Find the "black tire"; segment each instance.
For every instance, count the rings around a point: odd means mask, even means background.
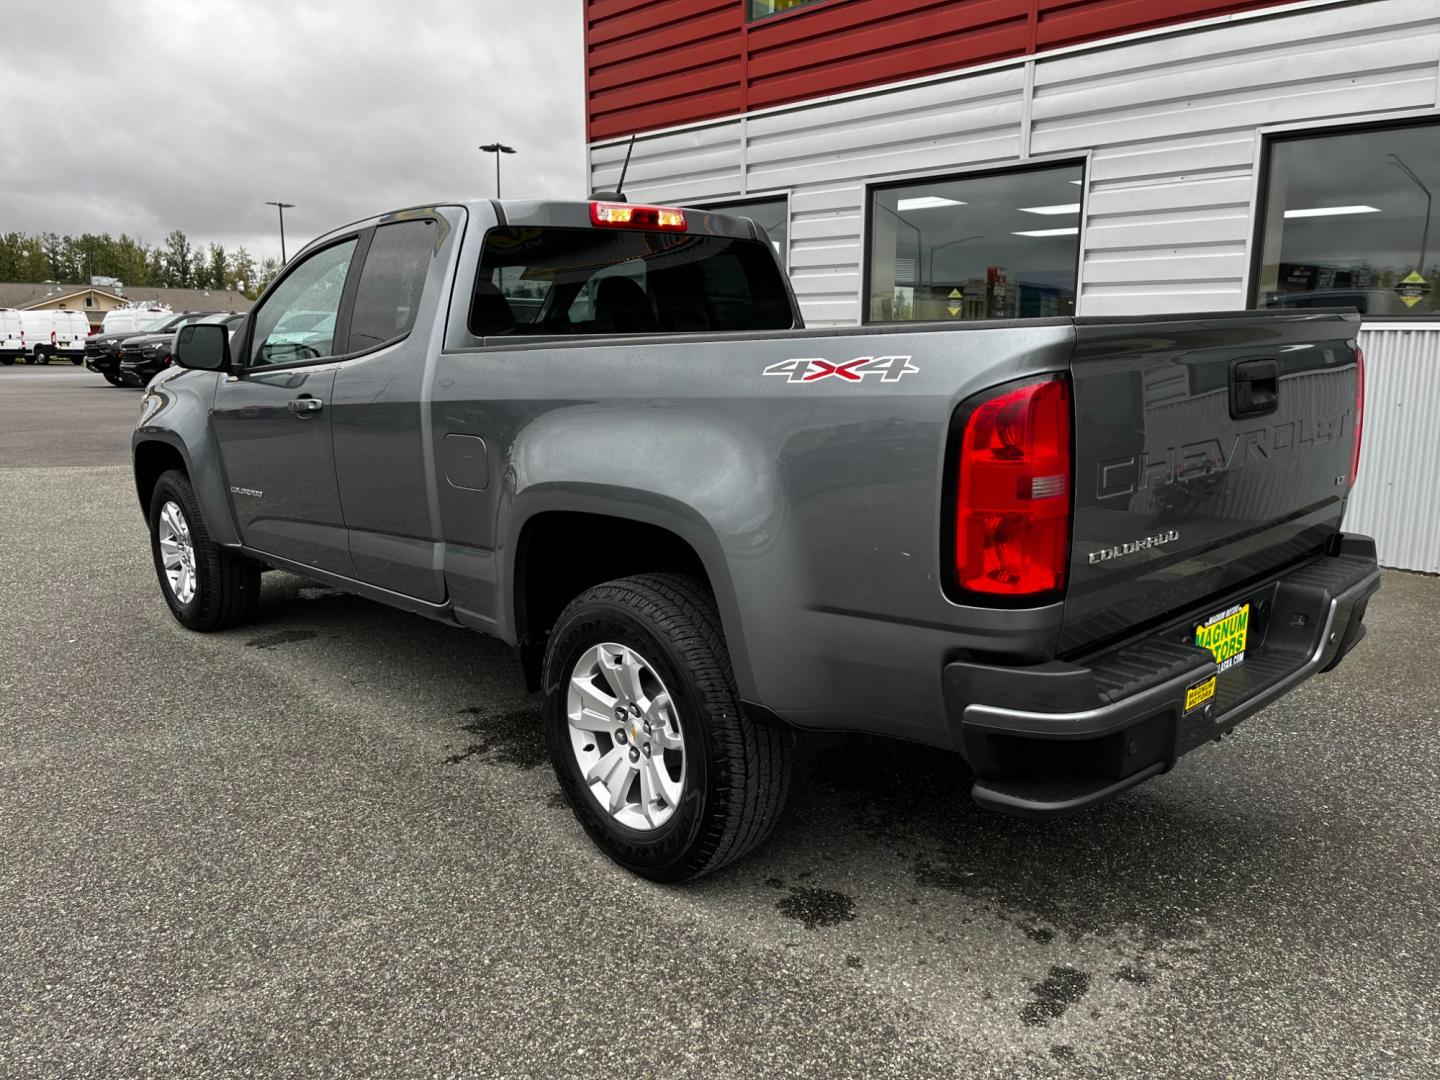
[[[118,375],[106,372],[107,373],[102,373],[103,377],[113,386],[119,387],[124,385]]]
[[[48,354],[44,352],[41,347],[37,347],[31,355],[30,362],[33,364],[44,365],[48,366],[49,360]]]
[[[83,362],[83,358],[76,358],[72,357],[71,360],[72,365],[76,366],[80,366]]]
[[[152,493],[149,516],[153,560],[162,594],[173,615],[180,623],[193,630],[207,632],[240,625],[252,619],[257,606],[260,589],[260,568],[256,563],[222,547],[211,540],[188,477],[177,469],[161,474]],[[173,591],[166,573],[161,553],[159,522],[162,510],[168,502],[175,502],[184,516],[193,544],[196,592],[188,602],[182,602]]]
[[[694,879],[740,858],[764,842],[784,807],[790,779],[791,738],[788,732],[754,723],[743,712],[713,596],[699,581],[677,574],[646,574],[604,583],[582,593],[561,614],[548,640],[542,677],[546,742],[565,797],[587,834],[616,862],[637,874],[662,883]],[[571,673],[587,649],[608,641],[632,647],[646,659],[670,691],[685,741],[685,787],[670,818],[654,829],[634,829],[615,820],[590,791],[571,747],[566,709]]]

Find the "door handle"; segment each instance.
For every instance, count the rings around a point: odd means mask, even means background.
[[[303,418],[317,413],[323,409],[325,403],[320,399],[308,396],[301,396],[288,402],[288,408],[294,413]]]

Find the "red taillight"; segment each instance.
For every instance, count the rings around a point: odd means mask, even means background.
[[[1069,556],[1072,456],[1069,382],[1058,376],[1005,391],[975,406],[966,423],[960,448],[955,526],[955,583],[963,590],[997,596],[1022,597],[1058,592],[1064,587]]]
[[[621,227],[655,230],[686,231],[687,223],[683,211],[675,208],[597,202],[589,204],[592,223],[598,226]]]
[[[1356,411],[1354,424],[1352,456],[1349,474],[1349,484],[1352,489],[1357,479],[1361,451],[1365,403],[1365,367],[1363,351],[1356,345]]]

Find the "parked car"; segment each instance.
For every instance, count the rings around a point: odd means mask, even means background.
[[[84,312],[68,309],[19,310],[21,334],[21,355],[31,363],[46,365],[53,356],[67,359],[77,366],[83,362],[85,343],[90,331],[88,319]]]
[[[197,631],[239,625],[255,614],[262,568],[283,569],[515,645],[530,686],[543,694],[543,734],[564,796],[595,843],[622,866],[658,881],[688,879],[740,858],[768,834],[786,798],[793,730],[860,731],[958,751],[973,770],[972,799],[990,810],[1041,817],[1077,812],[1155,776],[1345,656],[1363,636],[1366,604],[1380,585],[1373,540],[1340,531],[1359,461],[1364,376],[1355,314],[1313,311],[805,328],[773,248],[754,223],[714,212],[608,203],[482,202],[415,209],[346,226],[308,245],[263,295],[231,347],[225,328],[197,323],[179,331],[174,366],[150,384],[133,438],[134,472],[160,590],[177,621]],[[291,311],[338,313],[331,334],[273,344]]]
[[[227,334],[245,317],[241,314],[231,313],[202,315],[190,313],[170,320],[171,325],[159,332],[138,335],[125,338],[121,347],[121,357],[117,373],[121,384],[132,387],[144,387],[171,362],[176,333],[180,327],[196,322],[218,323],[226,328]]]
[[[131,339],[146,335],[164,335],[189,322],[215,314],[208,312],[183,312],[178,314],[167,312],[152,322],[137,329],[129,329],[121,332],[92,335],[85,343],[84,359],[86,368],[102,376],[114,386],[126,385],[120,371],[124,344]]]

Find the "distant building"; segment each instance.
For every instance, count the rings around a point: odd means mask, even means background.
[[[173,311],[248,311],[254,303],[238,291],[192,288],[170,288],[139,286],[123,286],[123,292],[94,285],[48,283],[0,283],[0,308],[39,309],[68,309],[84,311],[93,329],[99,329],[106,312],[138,302],[153,302],[170,307]]]

